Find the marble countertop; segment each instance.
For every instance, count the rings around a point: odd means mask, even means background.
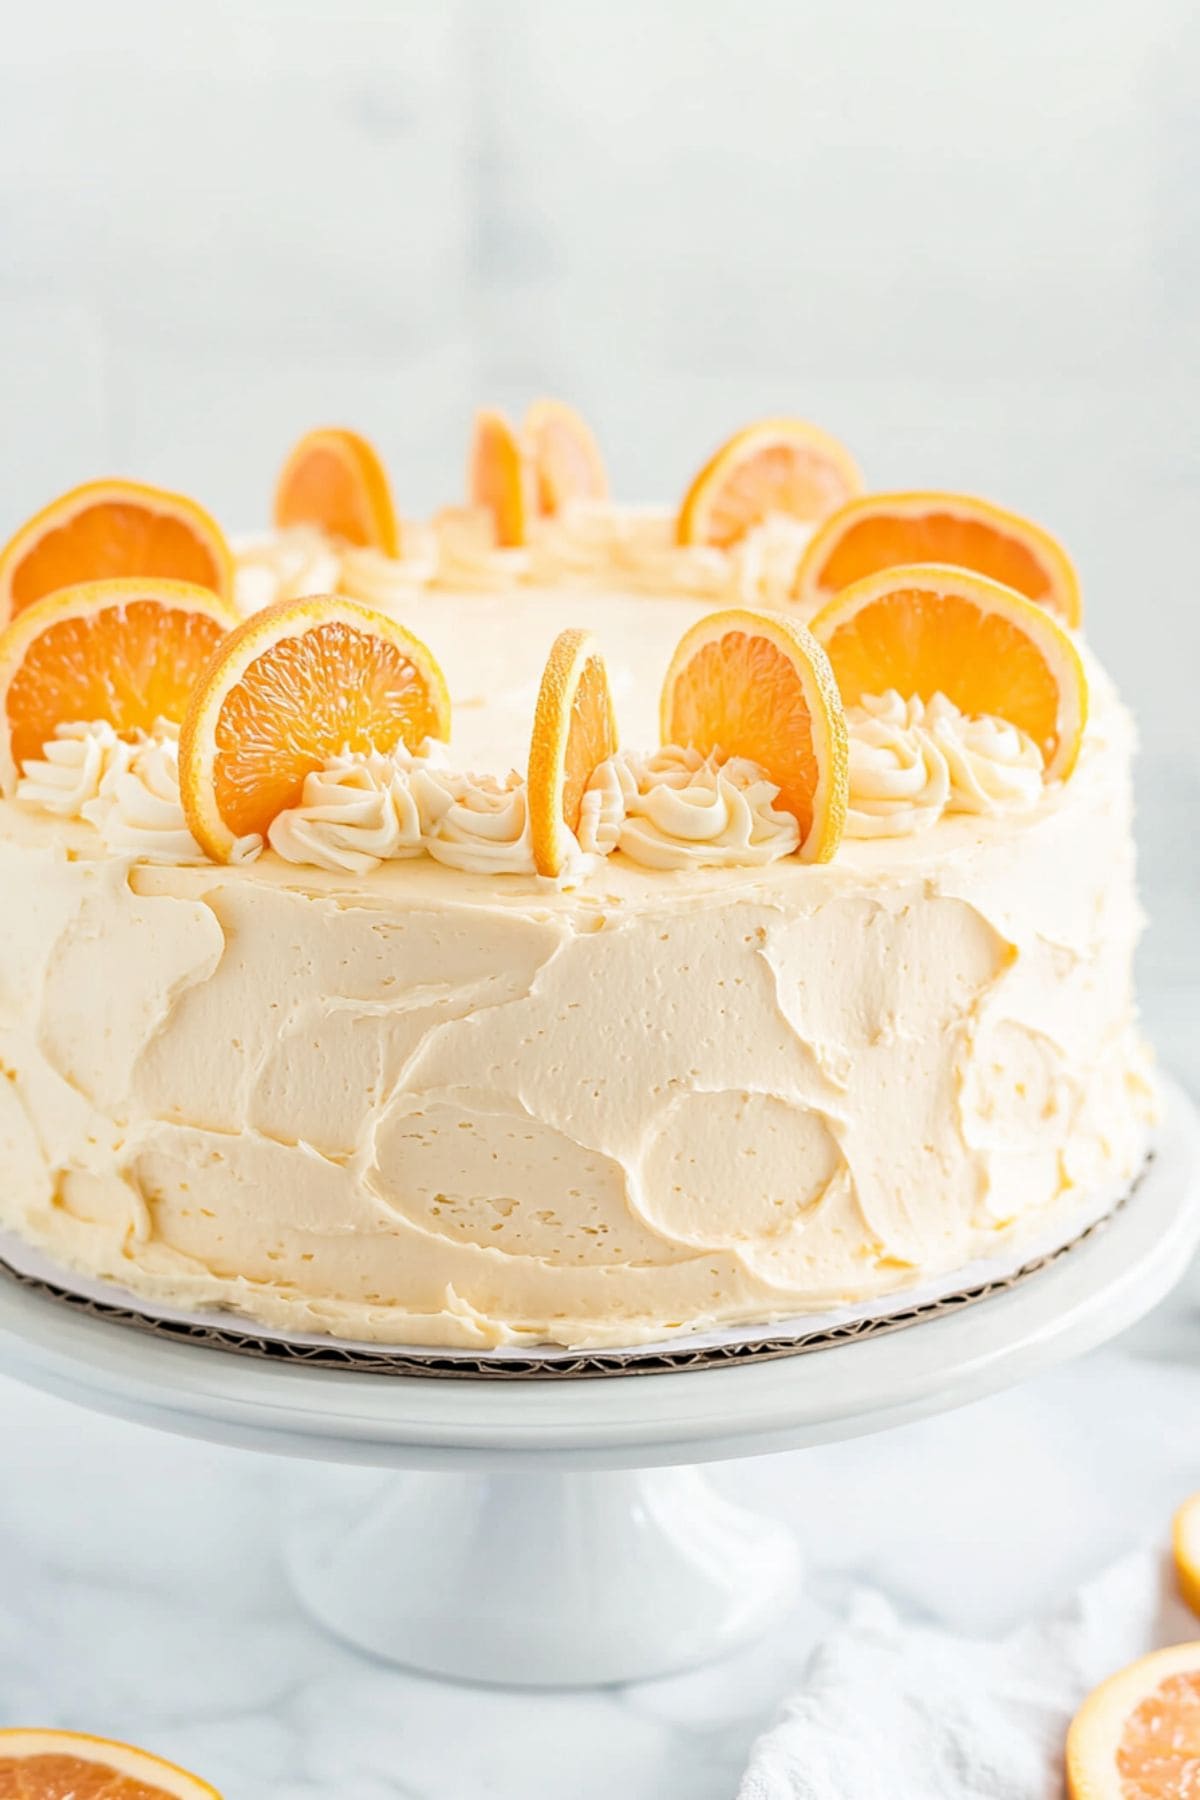
[[[291,1596],[280,1561],[280,1520],[287,1486],[312,1478],[306,1466],[154,1433],[101,1418],[0,1380],[4,1475],[0,1495],[0,1722],[53,1723],[136,1740],[207,1775],[232,1800],[491,1800],[730,1800],[750,1743],[801,1671],[811,1646],[861,1583],[882,1589],[906,1615],[989,1635],[1051,1608],[1079,1580],[1131,1545],[1164,1540],[1174,1504],[1200,1485],[1200,1268],[1155,1315],[1116,1345],[964,1410],[873,1438],[718,1468],[718,1484],[750,1505],[793,1523],[808,1553],[805,1589],[791,1617],[750,1651],[690,1675],[588,1694],[527,1694],[465,1688],[408,1675],[357,1656],[312,1625]]]

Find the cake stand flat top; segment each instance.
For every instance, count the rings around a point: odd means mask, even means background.
[[[901,1330],[786,1359],[664,1374],[632,1374],[594,1380],[488,1382],[404,1377],[254,1360],[199,1344],[162,1339],[67,1308],[39,1291],[0,1282],[0,1370],[80,1404],[176,1432],[327,1461],[434,1468],[624,1467],[700,1461],[800,1447],[879,1430],[978,1398],[1117,1335],[1154,1306],[1181,1276],[1200,1241],[1200,1117],[1179,1086],[1166,1081],[1167,1114],[1153,1163],[1134,1196],[1104,1227],[1029,1281],[963,1310]]]

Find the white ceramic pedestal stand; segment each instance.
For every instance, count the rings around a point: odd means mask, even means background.
[[[75,1402],[162,1428],[283,1454],[397,1470],[368,1503],[305,1496],[293,1524],[288,1556],[297,1590],[316,1616],[345,1639],[376,1654],[440,1675],[508,1684],[585,1685],[662,1674],[718,1655],[763,1629],[791,1599],[797,1553],[788,1533],[723,1501],[690,1464],[814,1445],[895,1425],[978,1398],[1114,1336],[1151,1308],[1181,1275],[1200,1238],[1200,1120],[1175,1087],[1156,1159],[1133,1199],[1100,1231],[1029,1281],[964,1310],[898,1331],[787,1359],[668,1374],[515,1382],[397,1377],[258,1360],[149,1335],[73,1311],[36,1291],[0,1281],[0,1367]]]

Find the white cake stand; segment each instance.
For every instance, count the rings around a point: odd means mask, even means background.
[[[785,1359],[682,1372],[539,1382],[399,1377],[248,1359],[202,1345],[166,1340],[73,1311],[38,1291],[0,1281],[0,1367],[67,1400],[163,1429],[327,1463],[373,1465],[395,1471],[370,1500],[304,1493],[291,1526],[288,1555],[296,1590],[323,1623],[360,1648],[434,1674],[506,1684],[585,1685],[657,1675],[717,1656],[765,1628],[791,1600],[798,1557],[790,1533],[720,1498],[691,1464],[810,1446],[890,1427],[984,1396],[1116,1335],[1155,1305],[1181,1276],[1200,1238],[1200,1119],[1180,1089],[1168,1084],[1168,1116],[1153,1165],[1132,1199],[1105,1227],[1029,1281],[963,1310],[903,1330]]]

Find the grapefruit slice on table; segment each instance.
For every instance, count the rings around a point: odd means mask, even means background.
[[[376,549],[392,559],[400,555],[400,531],[386,468],[376,449],[366,438],[347,428],[314,429],[301,438],[289,453],[279,477],[274,498],[274,523],[280,528],[304,524],[318,527],[329,537],[353,546]]]
[[[1194,1612],[1200,1615],[1200,1492],[1185,1502],[1176,1512],[1173,1525],[1173,1551],[1179,1588],[1184,1599]]]
[[[52,592],[87,581],[133,576],[173,579],[205,587],[228,599],[233,592],[233,559],[219,526],[205,510],[187,497],[133,481],[108,479],[88,483],[64,493],[24,523],[0,552],[0,623]]]
[[[677,542],[729,549],[773,512],[806,521],[818,521],[863,489],[861,473],[848,450],[837,440],[814,425],[797,419],[771,418],[746,427],[729,439],[702,468],[687,492],[677,520]]]
[[[542,516],[557,516],[571,500],[599,501],[608,498],[609,486],[604,460],[594,435],[577,410],[557,399],[540,399],[529,406],[523,424],[522,435],[533,469],[537,509]]]
[[[1102,1684],[1086,1700],[1070,1726],[1066,1750],[1067,1783],[1071,1800],[1190,1800],[1200,1789],[1200,1642],[1171,1647],[1143,1657]]]
[[[210,1784],[171,1763],[129,1745],[79,1733],[49,1729],[0,1729],[0,1800],[222,1800]]]
[[[616,723],[605,666],[593,634],[579,629],[566,629],[555,640],[543,674],[536,707],[528,769],[527,793],[533,854],[538,873],[555,878],[562,872],[570,847],[569,833],[578,831],[584,794],[593,771],[618,748]]]
[[[826,650],[846,706],[893,689],[905,699],[917,697],[929,702],[939,691],[967,714],[1002,718],[1026,732],[1042,752],[1047,779],[1065,779],[1076,762],[1087,713],[1087,682],[1081,659],[1068,634],[1047,610],[1011,589],[962,569],[936,565],[914,565],[884,570],[845,589],[812,620],[812,631]]]
[[[685,634],[675,652],[662,691],[660,719],[663,743],[698,749],[704,755],[743,756],[760,765],[780,790],[776,805],[794,814],[800,829],[799,855],[807,862],[830,860],[843,834],[848,792],[848,746],[844,712],[828,658],[809,630],[788,616],[731,608],[703,618]]]
[[[469,506],[486,511],[493,521],[496,544],[503,549],[525,545],[531,504],[530,475],[517,435],[503,414],[495,410],[483,409],[476,413],[469,455],[467,484]]]
[[[425,738],[447,739],[450,731],[450,702],[442,672],[428,648],[391,618],[352,601],[328,596],[276,603],[248,619],[227,638],[199,678],[180,736],[180,795],[193,835],[213,860],[228,861],[247,837],[264,837],[277,813],[299,802],[306,775],[343,750],[387,752],[402,744],[414,750]]]
[[[1077,574],[1063,547],[1047,531],[1020,516],[973,496],[936,492],[871,493],[848,501],[819,525],[802,556],[796,575],[795,599],[809,608],[818,607],[859,579],[898,565],[932,563],[960,566],[997,580],[1050,609],[1071,627],[1080,624],[1082,609]]]
[[[104,721],[123,737],[149,730],[157,719],[181,722],[195,684],[215,649],[239,621],[234,608],[207,589],[173,581],[129,578],[84,584],[55,593],[23,610],[0,634],[0,780],[10,793],[24,760],[39,756],[60,723]]]

